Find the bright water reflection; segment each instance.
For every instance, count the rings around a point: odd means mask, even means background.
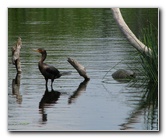
[[[153,103],[143,104],[145,102],[142,97],[144,96],[148,86],[140,80],[145,77],[140,74],[133,82],[127,83],[120,83],[112,79],[111,74],[119,68],[127,69],[129,68],[139,73],[137,68],[141,68],[140,61],[136,51],[128,42],[121,33],[112,17],[111,9],[9,9],[9,27],[8,31],[9,43],[8,47],[9,55],[8,59],[9,63],[8,84],[8,130],[50,130],[54,131],[65,130],[138,130],[158,130],[158,105]],[[46,48],[48,56],[45,62],[49,64],[53,65],[61,71],[72,71],[72,75],[68,76],[64,76],[54,82],[54,91],[45,90],[45,81],[38,69],[37,65],[40,55],[33,53],[32,48]],[[21,36],[23,43],[21,51],[22,74],[18,76],[14,67],[11,63],[11,48],[16,40],[16,36]],[[77,60],[87,68],[87,72],[91,79],[88,83],[84,81],[67,61],[67,57],[71,57]],[[156,20],[157,10],[150,10],[152,16],[148,17],[152,22]],[[138,15],[145,18],[146,14],[143,11]],[[128,19],[130,25],[135,26],[132,20]],[[124,9],[123,12],[126,18],[128,14]],[[107,72],[107,77],[103,78]]]

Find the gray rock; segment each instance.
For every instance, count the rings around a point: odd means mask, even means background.
[[[112,76],[115,80],[124,81],[129,81],[134,78],[136,77],[136,76],[135,72],[134,72],[130,70],[118,69],[120,70],[118,70],[112,74]]]

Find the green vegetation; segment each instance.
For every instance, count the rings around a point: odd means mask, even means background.
[[[157,36],[158,32],[158,28],[157,30],[150,22],[149,27],[148,27],[144,29],[143,28],[142,34],[143,32],[143,43],[146,45],[152,50],[151,55],[152,56],[147,56],[144,54],[141,55],[142,65],[142,66],[144,70],[143,73],[144,71],[145,76],[147,76],[147,79],[150,80],[151,83],[153,83],[157,84],[158,82],[158,34]]]
[[[147,28],[143,29],[142,34],[143,38],[142,39],[143,43],[148,46],[152,50],[151,55],[152,56],[148,56],[144,54],[140,55],[142,62],[141,64],[143,68],[143,72],[145,77],[143,83],[144,84],[146,85],[144,92],[142,96],[142,100],[140,100],[145,102],[141,102],[139,108],[143,108],[148,107],[148,108],[152,107],[152,113],[154,113],[155,107],[159,106],[158,105],[158,29],[154,27],[150,22],[149,25]],[[153,116],[153,114],[151,115]]]

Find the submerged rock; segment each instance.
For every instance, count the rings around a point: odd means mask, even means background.
[[[132,79],[136,77],[136,76],[135,72],[134,72],[130,70],[118,69],[120,70],[118,70],[112,74],[112,76],[115,80],[123,82],[123,81],[127,82],[125,81],[130,81]]]

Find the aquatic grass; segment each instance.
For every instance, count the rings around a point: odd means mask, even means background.
[[[142,70],[140,71],[143,75],[144,77],[141,81],[141,85],[145,85],[146,86],[143,90],[143,94],[141,100],[139,101],[141,101],[138,107],[139,108],[141,109],[146,108],[150,109],[149,108],[151,105],[156,108],[158,105],[158,34],[158,30],[150,23],[148,27],[143,29],[142,32],[142,36],[143,36],[142,40],[144,44],[148,46],[151,50],[151,55],[147,56],[149,55],[141,54],[140,56],[141,60]],[[152,117],[153,119],[153,114]]]
[[[151,54],[152,55],[148,56],[144,54],[141,54],[140,57],[142,62],[141,64],[143,68],[143,72],[147,78],[151,83],[153,83],[157,84],[158,82],[158,35],[156,35],[158,30],[151,24],[150,23],[148,27],[143,29],[142,32],[143,36],[143,40],[142,40],[144,44],[148,46],[151,50]]]
[[[149,110],[149,116],[148,118],[152,120],[150,121],[153,122],[154,114],[155,113],[154,111],[158,106],[158,34],[158,30],[150,23],[148,27],[143,29],[142,32],[142,42],[151,49],[151,55],[142,54],[138,54],[140,55],[141,62],[141,66],[139,69],[140,75],[141,73],[143,77],[137,77],[136,84],[135,82],[130,84],[129,87],[141,87],[142,89],[142,95],[139,103],[134,112],[138,112],[145,109]],[[152,114],[150,114],[151,111]]]

